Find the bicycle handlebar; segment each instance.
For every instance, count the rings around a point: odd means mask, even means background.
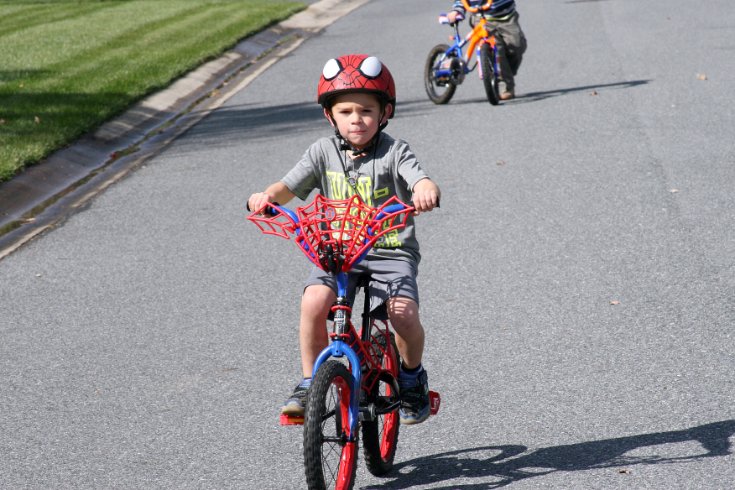
[[[344,200],[330,200],[321,195],[317,195],[311,204],[297,208],[295,212],[275,203],[269,203],[261,209],[252,213],[247,219],[256,224],[264,234],[271,234],[288,239],[292,234],[296,243],[309,260],[325,271],[334,273],[347,272],[357,263],[364,258],[377,240],[385,234],[404,227],[408,216],[414,209],[393,196],[381,206],[374,208],[366,204],[356,195]]]
[[[482,12],[486,11],[492,7],[493,0],[488,1],[477,7],[471,7],[468,0],[461,0],[465,10],[471,13],[475,13]]]

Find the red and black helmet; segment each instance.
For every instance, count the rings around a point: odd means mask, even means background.
[[[353,54],[331,59],[324,66],[318,87],[318,103],[328,109],[330,105],[330,99],[340,94],[352,92],[374,93],[382,99],[384,103],[390,103],[394,108],[389,117],[392,117],[395,110],[396,95],[394,79],[388,69],[377,57],[361,54]]]

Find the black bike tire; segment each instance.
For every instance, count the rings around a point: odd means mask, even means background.
[[[499,104],[497,71],[495,69],[494,57],[491,46],[487,43],[483,43],[480,50],[480,59],[482,74],[482,79],[487,98],[490,104],[495,105]]]
[[[329,406],[333,387],[337,384],[351,385],[352,377],[345,365],[337,361],[332,360],[324,363],[314,376],[309,391],[305,412],[303,445],[305,470],[308,489],[322,489],[329,488],[350,489],[354,486],[357,464],[358,443],[358,430],[352,443],[346,443],[343,436],[341,443],[334,441],[338,436],[339,427],[346,425],[350,421],[341,419],[339,410]],[[344,454],[348,449],[352,457],[347,458],[351,467],[344,469],[347,480],[341,487],[335,484],[341,467]],[[331,468],[325,460],[325,445],[327,454],[337,455],[337,464]],[[333,432],[329,441],[325,440],[325,430]],[[335,446],[341,446],[341,450],[335,451]],[[342,396],[349,398],[348,393]]]
[[[456,84],[448,81],[445,90],[440,93],[436,89],[441,86],[435,84],[434,67],[438,58],[446,52],[450,47],[446,44],[439,44],[432,49],[427,57],[424,72],[424,81],[426,93],[432,102],[439,105],[448,103],[454,95],[456,88]]]
[[[397,410],[387,414],[381,415],[375,420],[362,422],[363,447],[366,466],[369,472],[376,476],[384,475],[392,470],[397,448],[400,429],[400,418]],[[391,332],[390,339],[392,346],[393,365],[398,368],[400,361],[393,334]],[[370,393],[370,398],[379,395],[380,386],[386,384],[381,381],[375,384],[375,393]],[[383,430],[387,423],[391,425],[392,431],[383,439]],[[371,337],[371,342],[375,341],[375,337]]]

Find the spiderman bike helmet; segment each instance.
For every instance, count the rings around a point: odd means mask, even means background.
[[[386,103],[395,104],[396,94],[394,80],[389,70],[377,57],[360,54],[353,54],[331,59],[324,66],[318,87],[318,103],[327,109],[330,105],[331,99],[340,94],[352,92],[374,93]]]
[[[388,115],[388,119],[392,118],[395,111],[396,95],[394,80],[388,68],[376,57],[363,54],[351,54],[331,59],[326,63],[322,71],[318,86],[317,102],[327,111],[331,108],[336,96],[347,93],[371,93],[377,95],[383,107],[389,104],[393,107]],[[381,129],[386,126],[387,122],[381,125]]]

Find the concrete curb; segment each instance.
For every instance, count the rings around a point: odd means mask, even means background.
[[[17,177],[0,185],[0,260],[43,232],[57,225],[100,193],[154,155],[179,135],[246,86],[260,73],[308,39],[369,0],[319,0],[303,11],[280,23],[246,39],[217,59],[202,65],[164,90],[146,98],[119,117],[103,125],[93,133],[82,137],[70,146],[55,153],[42,162],[29,168]]]

